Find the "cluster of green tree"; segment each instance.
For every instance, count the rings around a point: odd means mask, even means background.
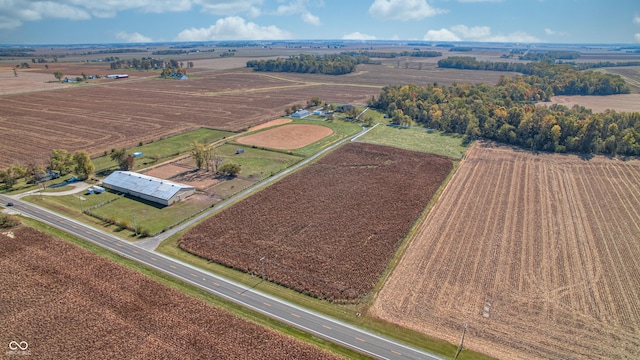
[[[322,104],[322,102],[319,97],[313,97],[309,100],[307,100],[306,106],[303,106],[299,104],[295,104],[290,107],[285,108],[285,115],[289,116],[290,115],[301,109],[309,109],[315,107],[316,107]],[[329,110],[328,109],[328,105],[329,107],[331,105],[325,103],[325,109]]]
[[[450,52],[469,52],[473,51],[473,48],[469,47],[466,47],[456,46],[449,49]]]
[[[30,67],[29,63],[25,62],[22,63],[17,65],[16,64],[16,68],[30,68]]]
[[[35,49],[29,48],[5,48],[0,50],[0,57],[29,57],[33,56],[32,52],[35,52]]]
[[[134,48],[118,48],[116,49],[109,49],[94,51],[90,51],[82,53],[84,55],[103,54],[107,54],[128,53],[142,53],[148,51],[144,49]]]
[[[122,69],[130,69],[143,70],[160,69],[164,67],[166,63],[164,60],[151,58],[144,58],[139,59],[135,58],[129,59],[118,59],[111,61],[110,66],[111,70]]]
[[[304,54],[286,59],[266,60],[252,60],[247,62],[247,67],[253,68],[256,71],[279,72],[313,73],[333,75],[341,75],[353,72],[358,64],[367,63],[371,61],[369,57],[362,55],[352,56],[354,55],[342,54],[332,54],[321,56]]]
[[[510,71],[522,73],[531,77],[525,78],[527,82],[545,90],[547,96],[560,95],[607,95],[629,93],[629,88],[622,77],[617,75],[591,71],[579,71],[569,64],[552,64],[541,62],[520,63],[479,61],[472,57],[462,57],[458,56],[439,60],[437,67],[476,70]]]
[[[47,63],[50,62],[46,59],[42,57],[38,58],[32,58],[32,63]],[[57,58],[53,58],[56,59],[52,62],[57,62]]]
[[[182,68],[173,69],[171,68],[164,68],[161,73],[161,77],[166,78],[168,78],[174,76],[180,77],[184,75],[188,75],[186,69]]]
[[[640,66],[640,61],[613,62],[606,61],[608,62],[585,63],[574,63],[566,62],[572,65],[578,70],[584,70],[597,68],[610,67],[621,67],[636,66]]]
[[[416,50],[412,51],[391,52],[377,51],[366,51],[354,52],[356,51],[348,52],[343,53],[352,56],[366,56],[370,58],[385,58],[408,57],[438,57],[442,56],[442,53],[437,51],[425,51]]]
[[[189,54],[190,52],[189,50],[169,49],[165,50],[160,50],[152,52],[152,55],[174,55]]]
[[[19,179],[24,179],[28,183],[37,183],[48,176],[47,170],[57,172],[61,175],[69,174],[72,171],[80,177],[86,179],[95,171],[95,167],[87,151],[77,151],[73,154],[68,153],[65,149],[54,149],[51,154],[50,159],[50,164],[46,167],[37,165],[33,162],[30,162],[26,165],[15,163],[10,166],[6,169],[0,171],[0,182],[4,184],[6,188],[12,188]]]
[[[475,85],[467,84],[448,86],[431,85],[427,86],[410,85],[385,87],[378,98],[372,98],[369,102],[370,107],[387,112],[395,124],[406,126],[417,124],[451,133],[465,134],[469,140],[480,137],[536,150],[563,152],[568,151],[573,152],[636,156],[640,154],[640,113],[620,113],[612,111],[595,114],[583,107],[575,106],[571,109],[561,105],[539,106],[531,103],[528,98],[538,90],[526,81],[522,75],[514,78],[502,77],[499,83],[495,86],[484,84]]]
[[[224,158],[217,153],[214,146],[200,143],[196,141],[190,145],[192,146],[190,152],[194,159],[198,169],[208,171],[212,170],[216,173],[227,176],[236,176],[241,170],[241,165],[231,162],[223,163]]]
[[[553,63],[557,60],[567,60],[576,59],[580,57],[580,53],[573,51],[560,51],[538,52],[531,52],[531,51],[520,57],[521,60],[525,60],[543,62]]]

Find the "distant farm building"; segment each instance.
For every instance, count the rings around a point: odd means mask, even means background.
[[[298,110],[291,115],[294,118],[303,118],[310,115],[310,112],[306,110],[302,109],[301,109],[299,110]]]
[[[336,108],[336,111],[341,112],[347,112],[352,111],[356,108],[354,106],[349,104],[344,104],[346,105],[341,105]]]
[[[177,183],[133,172],[125,171],[115,171],[102,181],[102,185],[109,189],[163,205],[167,206],[184,199],[191,195],[195,192],[195,187]]]

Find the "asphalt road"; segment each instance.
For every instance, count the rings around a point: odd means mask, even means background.
[[[0,201],[5,205],[10,201],[15,204],[10,209],[21,214],[34,218],[121,255],[168,274],[223,298],[229,300],[327,340],[370,356],[381,359],[424,359],[433,360],[441,358],[390,339],[378,335],[274,297],[243,285],[229,280],[153,251],[158,242],[170,235],[187,227],[216,211],[233,203],[256,189],[279,179],[345,142],[354,140],[368,131],[364,130],[358,134],[347,138],[327,148],[311,157],[222,203],[211,210],[171,231],[170,234],[163,233],[151,242],[143,241],[131,243],[99,230],[26,202],[19,200],[17,196],[11,197],[0,195]]]
[[[323,315],[300,307],[269,295],[196,268],[190,265],[145,249],[114,236],[23,201],[0,195],[0,200],[4,205],[10,201],[15,204],[10,209],[23,215],[34,218],[121,255],[168,274],[223,298],[229,300],[327,340],[370,356],[382,359],[442,359],[436,356]]]

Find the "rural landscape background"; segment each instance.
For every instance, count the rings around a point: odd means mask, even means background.
[[[319,335],[216,296],[201,287],[109,251],[48,224],[46,218],[56,214],[101,231],[114,244],[150,252],[153,261],[166,257],[237,282],[248,292],[260,292],[441,358],[478,359],[631,359],[640,356],[640,136],[640,47],[631,45],[577,45],[420,41],[262,41],[0,46],[0,189],[3,208],[0,259],[4,273],[0,311],[2,344],[28,342],[28,349],[5,349],[7,359],[26,351],[38,358],[85,357],[242,358],[320,359],[384,357]],[[93,193],[109,175],[123,169],[194,187],[196,193],[167,207],[111,190]],[[41,219],[25,216],[27,208],[44,212]],[[399,348],[388,353],[394,358],[407,358]]]

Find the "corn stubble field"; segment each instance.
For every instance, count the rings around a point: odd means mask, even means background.
[[[265,275],[267,279],[313,296],[338,302],[358,300],[373,289],[403,239],[428,202],[452,168],[452,161],[440,156],[363,143],[348,143],[308,167],[290,175],[264,190],[206,220],[185,234],[179,242],[180,248],[200,257],[214,261],[230,267],[260,275],[262,271],[259,259],[265,257]]]
[[[599,157],[586,160],[574,155],[538,154],[485,144],[477,144],[468,151],[466,158],[414,239],[405,256],[380,293],[370,311],[375,316],[454,343],[459,342],[463,324],[469,324],[465,346],[504,359],[630,359],[640,357],[640,160],[623,161]]]
[[[30,357],[40,359],[132,359],[136,358],[175,359],[339,359],[337,357],[294,339],[240,318],[154,281],[132,270],[126,269],[67,242],[44,234],[30,228],[22,227],[9,234],[0,234],[0,265],[2,269],[0,318],[2,322],[1,343],[6,344],[15,339],[28,342]]]

